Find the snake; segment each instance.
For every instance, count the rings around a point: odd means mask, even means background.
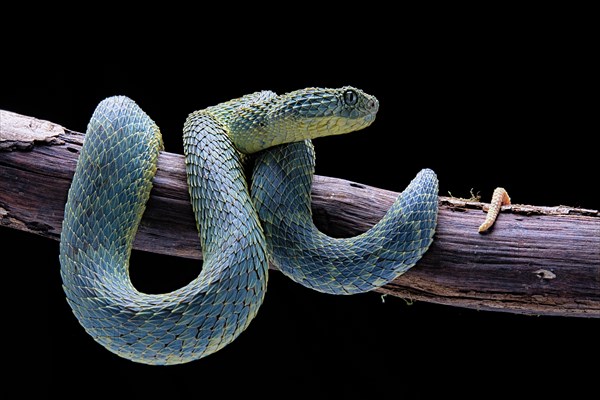
[[[269,262],[299,284],[325,293],[349,294],[366,292],[387,283],[412,267],[431,246],[437,223],[438,183],[435,172],[424,168],[398,197],[384,217],[367,232],[351,238],[333,238],[321,233],[312,221],[310,192],[315,168],[313,139],[360,130],[372,124],[379,109],[379,100],[359,89],[346,85],[340,88],[307,88],[278,95],[271,91],[260,91],[192,112],[184,123],[183,140],[188,189],[203,254],[202,271],[187,285],[168,293],[148,294],[138,291],[129,278],[129,261],[134,239],[150,194],[160,152],[164,150],[161,134],[155,122],[132,100],[125,96],[109,97],[98,104],[89,122],[66,201],[60,244],[61,275],[66,299],[78,321],[92,338],[114,354],[135,362],[156,365],[166,365],[186,363],[213,354],[236,339],[248,326],[256,315],[264,299],[267,287]]]

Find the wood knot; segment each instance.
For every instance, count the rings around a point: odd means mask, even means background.
[[[543,269],[539,269],[533,272],[535,274],[541,279],[549,280],[554,279],[556,278],[556,274],[548,270]]]

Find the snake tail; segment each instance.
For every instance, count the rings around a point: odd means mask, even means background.
[[[300,284],[319,291],[332,294],[351,294],[369,291],[386,284],[412,267],[428,249],[433,240],[437,221],[438,199],[438,181],[434,172],[428,169],[422,170],[401,194],[381,220],[367,232],[352,238],[332,238],[319,231],[313,223],[310,197],[315,161],[313,146],[309,140],[280,146],[260,154],[253,173],[251,191],[266,235],[269,253],[273,263],[286,275]]]

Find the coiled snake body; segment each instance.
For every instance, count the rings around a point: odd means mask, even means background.
[[[205,260],[200,275],[186,286],[167,294],[145,294],[136,290],[129,279],[128,262],[134,236],[148,199],[162,141],[157,125],[131,100],[123,96],[108,98],[99,104],[90,121],[66,204],[60,248],[61,274],[67,299],[80,323],[94,339],[113,352],[130,360],[151,364],[174,364],[188,362],[215,352],[232,341],[245,329],[256,314],[265,296],[269,260],[295,281],[326,293],[347,294],[367,291],[387,283],[414,265],[431,244],[437,220],[437,178],[431,170],[421,171],[380,222],[367,232],[354,238],[336,239],[325,236],[313,226],[310,205],[310,191],[314,169],[314,153],[309,139],[362,129],[372,123],[379,106],[376,99],[355,88],[346,87],[338,89],[308,88],[279,96],[269,91],[259,92],[190,114],[184,126],[184,147],[189,190]],[[258,153],[249,186],[244,175],[245,154]]]

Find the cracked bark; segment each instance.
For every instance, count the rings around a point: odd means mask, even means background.
[[[408,272],[380,289],[381,293],[417,300],[462,307],[529,314],[589,317],[600,318],[600,216],[597,210],[588,210],[564,206],[548,207],[515,204],[503,207],[496,226],[487,234],[479,234],[477,230],[484,218],[485,203],[440,196],[439,222],[434,243],[420,262]],[[82,141],[83,135],[50,122],[0,110],[0,226],[26,231],[53,239],[59,240],[64,205]],[[183,156],[164,152],[161,156],[152,194],[134,244],[138,250],[200,260],[201,254],[186,186]],[[346,237],[365,231],[382,217],[396,197],[397,193],[335,178],[316,176],[313,187],[313,208],[315,223],[323,231],[333,236]]]

